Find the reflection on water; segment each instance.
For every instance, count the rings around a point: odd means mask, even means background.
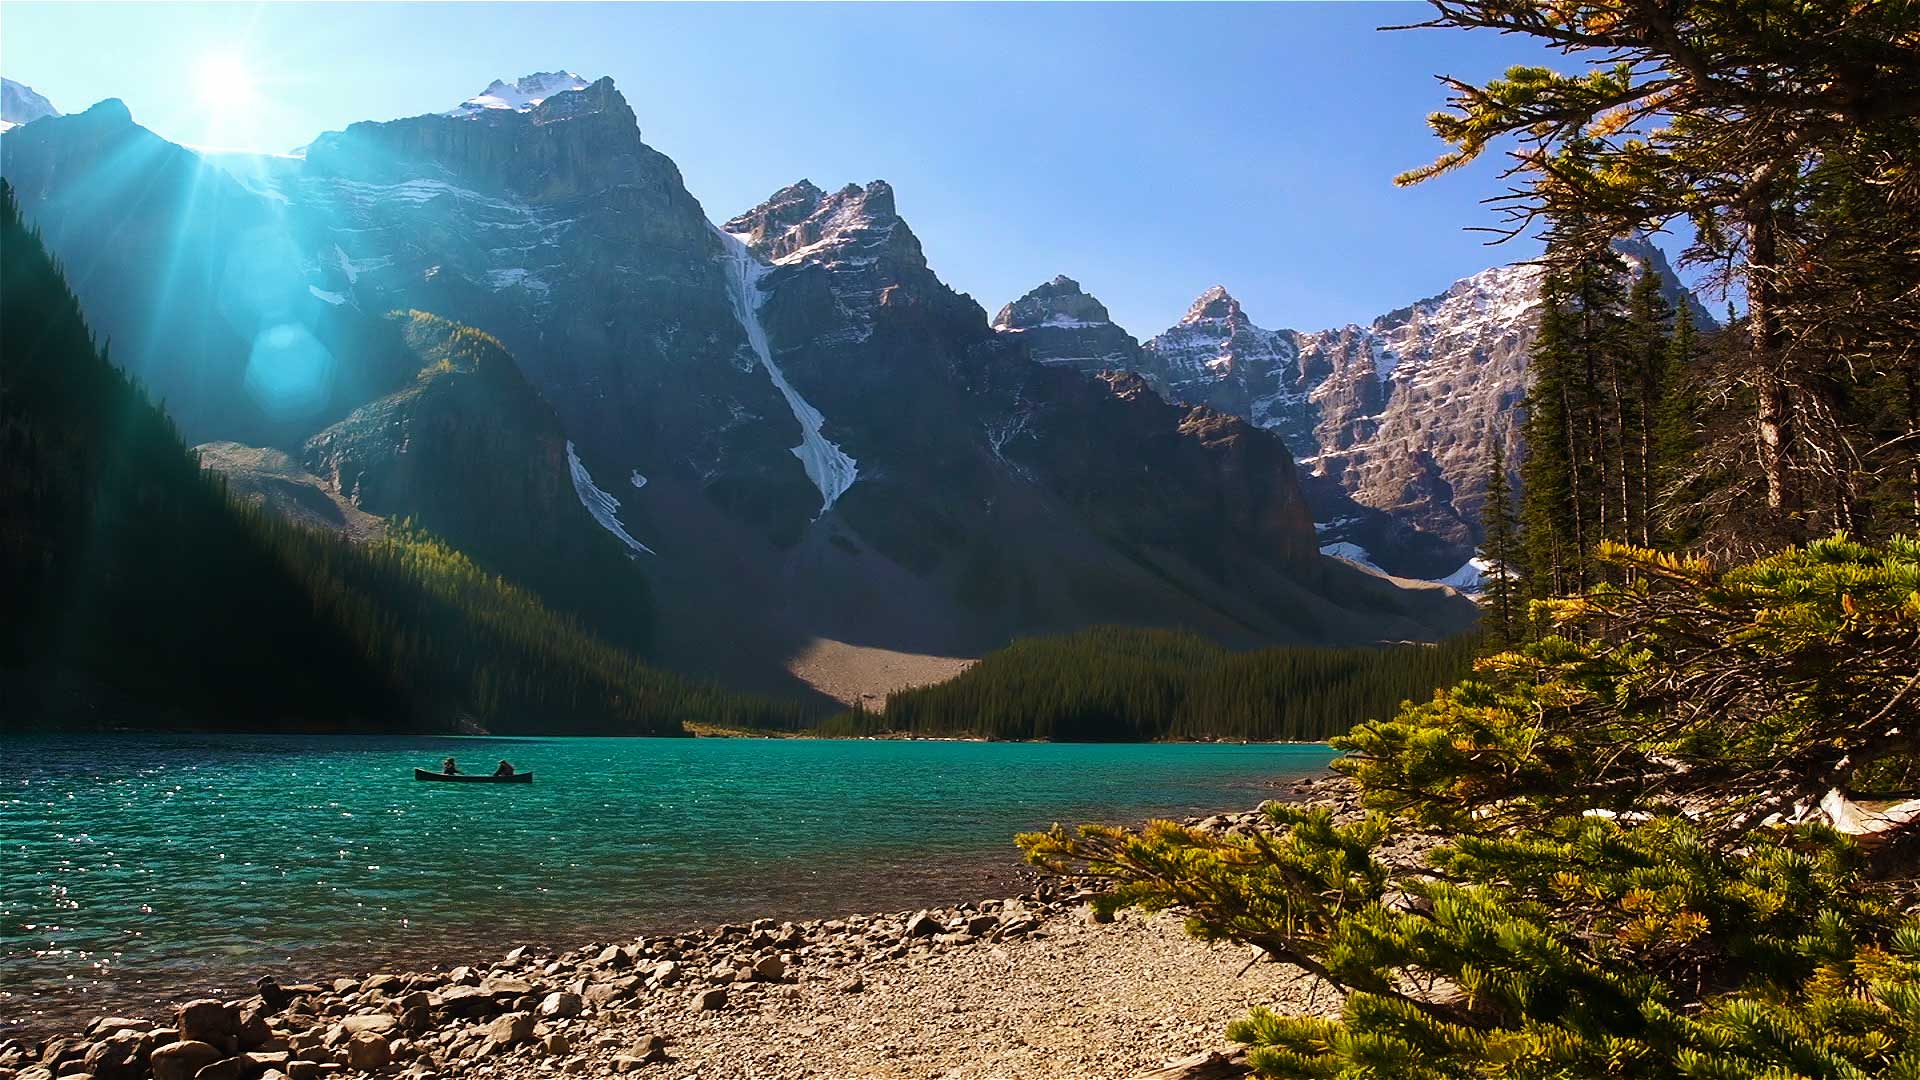
[[[1056,821],[1123,820],[1256,804],[1275,781],[1319,771],[1331,755],[1324,747],[1146,745],[1126,746],[786,740],[481,739],[126,735],[0,738],[0,1025],[42,1025],[213,989],[235,990],[268,970],[314,975],[492,955],[522,941],[566,945],[729,919],[899,908],[1004,891],[1019,873],[1010,834]],[[489,771],[502,756],[539,775],[534,785],[449,785],[412,782],[411,769],[454,755],[467,771]]]

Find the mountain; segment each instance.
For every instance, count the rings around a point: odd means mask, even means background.
[[[29,87],[9,79],[0,78],[0,133],[44,117],[61,115],[45,97]]]
[[[1527,354],[1539,321],[1540,267],[1520,264],[1488,269],[1455,283],[1445,291],[1360,325],[1308,332],[1259,328],[1223,286],[1203,291],[1178,324],[1139,345],[1108,319],[1104,308],[1064,276],[1037,288],[1003,310],[998,328],[1026,343],[1042,362],[1091,371],[1132,370],[1171,400],[1199,404],[1242,418],[1279,436],[1307,469],[1301,480],[1327,552],[1404,576],[1460,582],[1477,544],[1490,441],[1504,440],[1510,461],[1518,461],[1518,430],[1511,418],[1527,387]],[[1660,250],[1642,239],[1617,245],[1633,266],[1649,266],[1662,278],[1669,301],[1691,303],[1701,326],[1713,321],[1676,279]]]
[[[795,726],[810,717],[803,708],[733,694],[648,668],[416,528],[391,524],[361,545],[253,510],[185,448],[169,419],[98,348],[74,295],[38,237],[26,228],[9,185],[0,185],[0,386],[0,447],[0,601],[10,617],[0,627],[0,731],[31,726],[681,734],[683,720],[734,726]],[[278,474],[265,499],[286,498],[323,519],[331,513],[310,496],[309,478],[276,452],[253,454],[229,444],[215,451],[229,463],[250,460],[256,475]]]
[[[116,103],[23,129],[0,143],[0,172],[19,177],[23,201],[132,368],[178,409],[190,438],[280,449],[360,510],[432,520],[484,559],[484,521],[525,532],[523,551],[559,542],[519,516],[551,513],[557,444],[578,503],[652,587],[657,655],[676,666],[770,689],[797,690],[784,663],[818,639],[937,655],[975,655],[1020,634],[1107,623],[1187,626],[1229,643],[1369,641],[1440,636],[1472,620],[1471,606],[1442,590],[1403,591],[1319,554],[1312,517],[1289,451],[1274,434],[1218,410],[1169,404],[1138,378],[1090,378],[1074,365],[1040,365],[1020,334],[996,331],[978,303],[940,282],[884,181],[827,191],[803,180],[715,227],[667,157],[645,143],[633,113],[612,82],[543,76],[496,85],[460,109],[322,134],[300,157],[204,158],[145,133]],[[418,392],[418,351],[394,342],[388,311],[418,311],[483,331],[511,356],[552,421],[501,436],[448,419],[507,409],[479,389]],[[291,409],[277,380],[303,387]]]

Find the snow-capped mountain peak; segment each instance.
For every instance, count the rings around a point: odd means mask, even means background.
[[[1204,321],[1229,320],[1241,315],[1240,304],[1223,285],[1216,284],[1207,289],[1197,298],[1181,321],[1183,325],[1190,325]]]
[[[578,74],[567,71],[532,73],[511,83],[497,79],[479,94],[464,101],[446,115],[470,115],[490,110],[529,111],[548,98],[560,93],[585,89],[591,84]]]
[[[47,99],[29,87],[9,79],[0,78],[0,132],[45,117],[62,115]]]

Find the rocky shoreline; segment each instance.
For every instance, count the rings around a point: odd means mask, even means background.
[[[333,1080],[634,1074],[641,1078],[1124,1076],[1191,1053],[1226,1049],[1219,1028],[1251,1004],[1317,1009],[1337,1007],[1337,997],[1289,967],[1252,964],[1249,949],[1192,942],[1171,916],[1149,919],[1131,913],[1103,926],[1092,914],[1096,882],[1045,878],[1022,895],[921,910],[788,922],[769,920],[594,945],[549,955],[521,945],[489,964],[298,983],[262,978],[246,999],[191,1001],[161,1020],[100,1016],[81,1032],[36,1043],[0,1041],[0,1080]],[[1291,799],[1340,805],[1352,799],[1336,780],[1294,783]],[[1251,811],[1189,820],[1189,824],[1235,832],[1259,828],[1260,815]]]

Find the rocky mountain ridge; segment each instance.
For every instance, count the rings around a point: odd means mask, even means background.
[[[0,78],[0,133],[44,117],[61,115],[48,99],[36,92],[30,87],[10,79]]]
[[[1103,307],[1068,278],[1058,277],[1004,308],[998,329],[1027,343],[1039,361],[1088,371],[1132,370],[1165,396],[1238,416],[1281,437],[1300,462],[1325,552],[1401,575],[1460,583],[1477,544],[1491,443],[1500,439],[1511,462],[1519,460],[1519,436],[1514,414],[1527,386],[1527,352],[1538,326],[1541,268],[1523,263],[1487,269],[1456,282],[1448,290],[1359,325],[1309,332],[1259,328],[1222,285],[1204,291],[1178,324],[1141,344],[1109,320]],[[1632,266],[1650,266],[1662,279],[1670,301],[1691,303],[1702,326],[1713,321],[1678,281],[1657,246],[1639,239],[1618,245]]]

